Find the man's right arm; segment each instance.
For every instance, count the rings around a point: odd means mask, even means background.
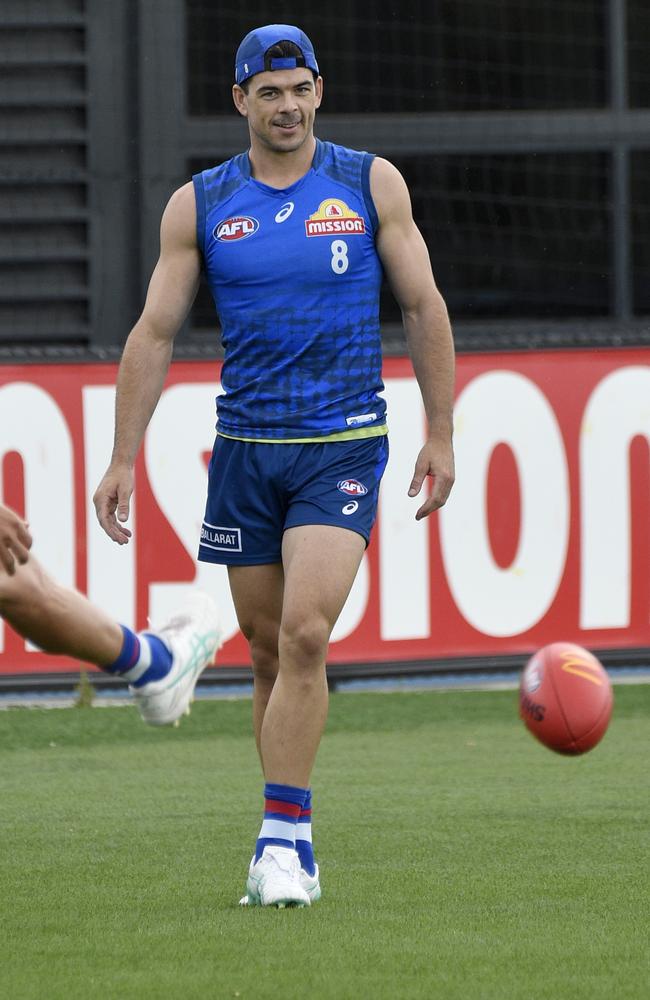
[[[147,427],[159,399],[171,358],[174,338],[188,313],[196,294],[200,273],[200,257],[196,240],[196,209],[192,182],[174,192],[162,216],[160,256],[151,279],[143,312],[127,339],[118,372],[114,446],[110,464],[95,493],[94,500],[98,520],[108,535],[119,544],[127,543],[132,532],[121,524],[128,518],[135,459]]]

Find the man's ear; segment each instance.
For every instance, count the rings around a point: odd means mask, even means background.
[[[234,104],[237,110],[243,117],[247,117],[247,96],[243,89],[239,85],[235,84],[232,89],[232,95]]]
[[[323,95],[323,78],[320,76],[318,76],[315,82],[315,86],[316,100],[315,104],[316,108],[319,108],[321,104]]]

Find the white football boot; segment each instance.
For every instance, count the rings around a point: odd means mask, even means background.
[[[309,875],[303,868],[300,869],[299,876],[300,883],[302,887],[307,893],[310,899],[310,903],[317,902],[321,897],[321,889],[319,879],[319,866],[315,863],[315,871],[313,876]]]
[[[310,896],[301,884],[299,858],[295,850],[277,845],[267,845],[257,863],[251,861],[247,882],[247,895],[240,901],[240,905],[263,906],[274,906],[278,908],[310,906],[311,902]]]
[[[201,592],[193,592],[174,616],[159,628],[149,630],[162,640],[172,653],[172,665],[168,674],[162,679],[153,681],[140,687],[129,686],[141,715],[146,723],[156,726],[178,725],[181,715],[189,714],[196,684],[204,668],[211,664],[221,643],[222,632],[217,608],[211,597]]]
[[[310,904],[318,901],[321,897],[321,889],[319,881],[319,868],[316,863],[314,876],[311,876],[301,867],[298,874],[299,881],[301,886],[308,895]],[[239,906],[260,905],[258,899],[251,900],[248,893],[239,900]],[[254,858],[251,862],[251,870],[254,865]]]

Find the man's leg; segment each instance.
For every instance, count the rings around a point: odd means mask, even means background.
[[[63,654],[100,666],[107,666],[117,659],[122,648],[123,636],[120,626],[78,592],[62,587],[49,577],[35,558],[31,555],[26,563],[17,567],[15,573],[10,576],[0,568],[0,614],[18,633],[31,641],[48,653]]]
[[[265,711],[278,673],[279,664],[278,645],[284,586],[284,573],[281,563],[256,566],[229,567],[229,581],[240,627],[249,644],[254,677],[253,720],[256,743],[260,753],[260,734]],[[296,846],[301,866],[300,881],[312,902],[320,897],[319,871],[314,859],[311,838],[311,799],[309,794],[309,809],[301,808],[296,827]],[[248,893],[240,901],[241,905],[250,905]]]
[[[177,724],[181,716],[188,713],[196,683],[204,667],[213,660],[221,635],[215,603],[206,595],[192,593],[180,613],[155,632],[137,633],[122,627],[77,591],[63,587],[50,578],[31,553],[26,562],[17,566],[13,575],[0,566],[0,614],[18,633],[49,653],[62,654],[91,663],[129,681],[142,718],[152,725]]]
[[[278,643],[281,619],[284,588],[284,571],[281,563],[252,566],[228,566],[230,587],[240,628],[249,644],[254,678],[253,709],[253,724],[257,747],[261,759],[260,740],[263,718],[278,672]]]
[[[282,615],[278,641],[277,675],[264,709],[260,701],[257,718],[262,723],[258,741],[265,779],[265,814],[247,884],[247,895],[240,902],[267,905],[307,905],[320,897],[319,873],[311,852],[308,866],[295,855],[296,830],[303,812],[313,762],[326,718],[328,697],[325,664],[330,633],[350,590],[365,547],[365,540],[357,533],[337,527],[312,525],[287,529],[283,542],[284,569]],[[274,628],[259,630],[270,638],[266,652],[272,654],[274,677],[276,668],[275,649],[277,622],[277,603],[272,604]],[[242,594],[247,577],[244,572],[236,582],[235,597]],[[249,596],[247,603],[254,619],[257,603]]]
[[[284,596],[279,642],[279,672],[264,715],[261,733],[261,751],[266,781],[308,789],[313,765],[327,716],[328,694],[325,668],[329,637],[352,586],[365,549],[365,539],[355,532],[342,528],[323,525],[307,525],[288,529],[283,538]]]

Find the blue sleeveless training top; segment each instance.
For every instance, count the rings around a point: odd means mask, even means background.
[[[222,374],[223,394],[217,398],[218,431],[229,436],[257,439],[303,439],[381,427],[385,422],[385,402],[378,394],[382,390],[379,298],[382,270],[375,246],[377,217],[368,186],[372,156],[319,140],[310,172],[289,188],[277,190],[252,179],[247,152],[194,176],[197,211],[197,234],[207,279],[221,322],[225,359]]]

